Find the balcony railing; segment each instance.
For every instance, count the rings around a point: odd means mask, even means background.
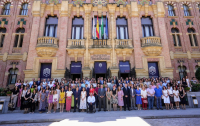
[[[102,39],[91,39],[90,42],[90,47],[95,48],[110,48],[111,46],[111,41],[110,40]]]
[[[133,47],[132,44],[132,39],[116,39],[115,42],[115,47],[118,48],[132,48]]]
[[[85,44],[85,40],[83,39],[68,39],[68,46],[66,47],[71,48],[84,48]]]
[[[53,47],[58,48],[58,38],[53,37],[49,37],[43,36],[45,37],[39,37],[37,43],[37,47]]]
[[[141,45],[142,47],[155,46],[162,46],[160,37],[150,36],[152,37],[147,37],[141,38]]]

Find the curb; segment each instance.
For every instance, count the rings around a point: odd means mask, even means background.
[[[0,121],[0,125],[5,124],[16,124],[31,123],[39,123],[43,122],[41,123],[54,122],[58,122],[64,120],[62,119],[39,119],[37,120],[20,120],[4,121]],[[159,119],[174,118],[200,118],[200,115],[171,115],[167,116],[141,116],[141,118],[146,119]]]

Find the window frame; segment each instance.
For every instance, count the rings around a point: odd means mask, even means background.
[[[9,71],[8,84],[14,84],[16,83],[17,79],[17,76],[19,71],[16,67],[16,69],[11,68]],[[15,82],[13,83],[11,83],[12,81],[13,76],[15,76]],[[11,73],[11,70],[14,70],[14,74]]]
[[[3,47],[4,42],[6,33],[6,30],[7,32],[6,28],[0,28],[0,48]],[[3,30],[1,29],[5,29],[5,33]],[[1,32],[1,30],[2,30],[2,31]]]
[[[183,5],[184,16],[191,16],[191,13],[188,5],[184,4]]]
[[[76,27],[79,27],[80,28],[80,35],[79,35],[79,39],[83,39],[84,38],[84,18],[81,17],[79,17],[83,19],[83,24],[78,24],[78,25],[77,24],[73,24],[73,21],[77,18],[78,18],[78,17],[74,17],[74,19],[72,19],[72,29],[71,29],[71,32],[72,34],[71,34],[71,39],[76,39]],[[73,29],[73,28],[75,28]],[[74,30],[74,31],[73,31]],[[83,32],[82,32],[83,31]]]
[[[147,17],[150,19],[151,19],[151,24],[142,24],[142,20],[143,16],[141,19],[141,24],[143,37],[150,37],[148,36],[146,36],[146,32],[145,27],[148,27],[149,28],[149,32],[150,36],[155,36],[154,35],[154,28],[153,21],[151,17]],[[150,30],[152,27],[152,31]],[[152,33],[151,34],[151,32],[152,32]]]
[[[181,34],[177,28],[173,28],[172,27],[171,32],[173,39],[173,43],[175,47],[181,47],[182,46],[181,42],[180,37]],[[174,29],[178,31],[172,32],[172,31]]]
[[[21,48],[23,44],[24,36],[25,34],[25,29],[24,28],[20,28],[16,30],[15,36],[14,47],[17,48]],[[19,30],[24,30],[23,32],[17,31]]]
[[[196,35],[197,35],[197,34],[193,28],[188,28],[187,31],[189,32],[187,33],[189,37],[190,43],[191,46],[194,47],[198,46],[198,43]],[[189,30],[191,29],[191,32],[188,31]]]
[[[25,15],[23,16],[28,15],[28,9],[29,3],[26,2],[21,5],[20,15]],[[25,9],[24,5],[28,5],[27,6]]]
[[[168,16],[177,16],[175,14],[174,6],[170,4],[167,5],[168,6]],[[170,9],[169,6],[171,6],[171,8],[172,10],[169,10]],[[173,14],[172,13],[173,13]],[[172,15],[171,14],[172,14]]]
[[[46,18],[45,28],[44,32],[44,36],[49,37],[57,37],[57,32],[56,34],[58,27],[58,23],[56,24],[47,24],[47,20],[52,17],[56,17],[54,16],[48,16],[50,17]],[[49,36],[50,31],[50,27],[53,26],[54,27],[53,36]],[[47,32],[46,30],[48,26],[48,28]],[[47,33],[47,34],[46,36],[46,31]],[[57,19],[58,21],[58,16]]]
[[[11,7],[11,3],[10,2],[6,2],[8,3],[4,4],[3,11],[2,10],[2,15],[6,15],[10,15],[10,8],[11,10],[10,5]],[[9,8],[8,10],[6,7],[7,4],[7,7],[9,4],[9,7],[7,8]],[[6,13],[7,14],[5,14],[5,13]]]
[[[116,35],[117,39],[122,39],[121,36],[120,32],[120,28],[123,27],[124,33],[124,37],[125,39],[129,39],[129,35],[128,26],[128,22],[126,18],[124,17],[121,18],[124,18],[126,21],[126,25],[117,24],[117,19],[121,17],[119,17],[117,17],[116,22],[116,33],[117,37]],[[127,27],[127,31],[126,29]],[[118,32],[117,33],[117,31],[118,31]]]
[[[97,24],[96,24],[97,22],[96,21],[97,21],[97,16],[95,16],[92,18],[92,33],[93,33],[93,21],[95,19],[94,23],[95,22],[94,29],[95,30],[95,38],[93,38],[94,40],[99,40],[100,39],[101,40],[103,39],[103,40],[108,40],[109,39],[109,27],[108,27],[108,36],[107,36],[107,39],[105,35],[106,34],[105,31],[106,31],[106,21],[103,22],[104,24],[103,24],[103,27],[104,27],[104,35],[102,39],[102,36],[101,36],[101,17],[98,17],[99,20],[99,39],[96,38],[96,26]],[[106,20],[106,16],[103,16],[103,20]],[[108,22],[108,18],[107,18],[107,22]],[[95,18],[93,19],[93,18]],[[109,24],[108,24],[109,25]]]

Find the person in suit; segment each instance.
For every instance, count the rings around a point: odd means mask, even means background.
[[[127,84],[131,81],[128,80],[128,76],[125,81],[126,81],[126,85]]]
[[[103,89],[103,85],[101,85],[101,86],[98,90],[99,106],[99,111],[101,111],[101,106],[103,101],[104,111],[106,111],[105,98],[106,93],[104,87]]]
[[[102,76],[100,79],[100,83],[103,84],[104,84],[104,81]]]
[[[36,82],[37,86],[39,86],[41,82],[39,77],[38,80]]]
[[[118,85],[118,81],[116,77],[115,75],[113,80],[114,82],[114,84]]]
[[[89,89],[88,84],[86,84],[85,87],[87,95],[86,100],[90,95],[89,96],[90,89],[90,87]]]
[[[130,112],[129,105],[129,101],[130,97],[129,99],[130,94],[130,90],[127,86],[127,84],[125,84],[125,87],[123,89],[124,97],[123,95],[124,99],[123,97],[124,101],[124,111],[126,111],[126,105],[127,107]]]
[[[79,90],[79,87],[76,87],[76,90],[73,91],[73,95],[74,95],[74,111],[73,112],[76,112],[76,108],[78,108],[78,111],[80,112],[79,106],[80,106],[80,94],[81,94],[81,90]],[[78,106],[78,107],[77,107]]]
[[[135,107],[135,94],[136,94],[133,84],[131,86],[130,93],[130,97],[131,105],[131,109],[136,110]]]

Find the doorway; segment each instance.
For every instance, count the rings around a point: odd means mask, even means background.
[[[51,78],[51,72],[52,64],[50,63],[41,63],[40,76],[40,78],[41,80]]]
[[[124,73],[122,74],[121,72],[120,77],[121,77],[125,80],[128,76],[129,78],[129,74],[128,73]]]
[[[71,74],[71,79],[75,81],[76,79],[77,77],[78,79],[81,78],[81,74]]]
[[[159,71],[158,66],[158,62],[148,62],[148,66],[149,78],[153,78],[151,77],[158,78],[159,76]]]

